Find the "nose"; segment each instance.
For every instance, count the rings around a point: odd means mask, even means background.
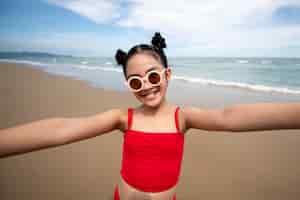
[[[152,88],[151,82],[150,84],[147,80],[144,80],[144,88],[142,89],[146,90]]]

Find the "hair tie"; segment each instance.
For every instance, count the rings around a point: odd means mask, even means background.
[[[115,59],[116,59],[118,65],[122,65],[125,66],[127,59],[127,53],[120,49],[118,49],[115,55]]]
[[[152,45],[158,49],[158,50],[162,51],[164,47],[165,49],[167,46],[165,41],[165,37],[164,39],[159,32],[156,32],[152,38],[152,42],[151,40]]]

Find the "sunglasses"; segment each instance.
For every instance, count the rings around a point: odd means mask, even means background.
[[[152,70],[146,73],[145,76],[142,77],[138,76],[132,76],[125,81],[125,83],[131,91],[136,92],[143,90],[145,84],[144,80],[147,80],[152,86],[156,86],[160,85],[162,80],[162,76],[166,69],[164,69],[160,71],[158,70]]]

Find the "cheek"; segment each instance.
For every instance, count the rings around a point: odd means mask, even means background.
[[[168,86],[168,82],[166,80],[162,82],[161,86],[160,86],[162,91],[166,92]]]

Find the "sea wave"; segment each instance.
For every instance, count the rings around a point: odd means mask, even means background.
[[[23,60],[7,59],[0,59],[0,62],[12,63],[21,64],[37,65],[39,66],[46,65],[43,63],[35,61]]]
[[[236,62],[242,64],[246,64],[250,62],[247,60],[236,60]]]
[[[71,64],[66,64],[73,68],[75,68],[87,70],[98,70],[101,68],[96,66],[81,65]]]
[[[53,64],[49,63],[43,63],[35,61],[25,60],[7,59],[0,59],[0,62],[14,63],[21,64],[27,64],[35,66],[61,66],[59,65],[69,66],[73,68],[76,68],[88,70],[98,70],[107,71],[118,72],[118,73],[122,72],[122,69],[114,67],[100,66],[94,66],[82,64],[81,65],[77,64],[61,64],[57,63]],[[84,61],[80,63],[85,63]]]
[[[207,79],[190,77],[184,76],[178,76],[176,75],[172,77],[174,78],[172,79],[184,81],[192,83],[197,83],[205,85],[209,85],[227,87],[238,88],[243,89],[261,92],[275,93],[288,94],[300,94],[300,90],[296,90],[287,88],[279,87],[265,86],[267,85],[251,84],[238,82],[234,82],[218,80]]]
[[[272,64],[272,60],[263,60],[262,59],[261,64],[265,65],[270,64]]]
[[[173,79],[181,81],[185,81],[191,83],[195,83],[205,85],[210,85],[222,87],[226,87],[237,88],[255,91],[262,92],[272,93],[289,94],[295,94],[299,95],[300,94],[300,90],[283,87],[267,86],[268,85],[253,84],[238,82],[208,79],[197,77],[183,76],[179,75],[175,75],[174,74]],[[0,59],[0,62],[12,63],[16,63],[27,64],[35,66],[60,66],[62,65],[85,70],[95,70],[108,71],[113,72],[122,73],[122,69],[117,67],[103,64],[103,66],[95,66],[79,64],[61,64],[57,63],[53,64],[49,63],[43,63],[35,61],[24,60],[8,59]]]
[[[81,61],[80,63],[84,65],[88,64],[88,61]]]
[[[122,69],[114,67],[104,67],[100,66],[102,67],[96,66],[80,65],[70,65],[74,68],[78,68],[88,70],[98,70],[107,71],[118,72],[122,72]]]

